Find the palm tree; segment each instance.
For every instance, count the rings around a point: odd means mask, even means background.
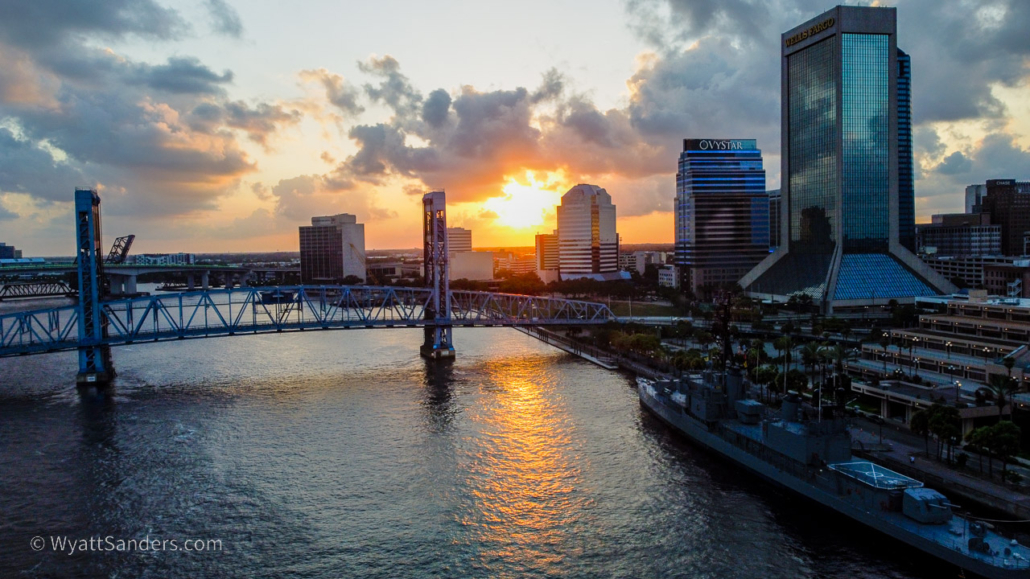
[[[776,339],[773,343],[774,346],[783,358],[783,374],[784,378],[783,387],[783,392],[786,393],[786,377],[790,351],[792,347],[790,336],[783,336]]]
[[[884,333],[879,341],[879,345],[883,348],[884,354],[884,374],[887,375],[887,366],[888,350],[891,343],[890,338],[888,334]]]
[[[765,343],[762,339],[753,339],[750,343],[750,349],[747,353],[749,360],[753,355],[755,362],[752,371],[752,379],[755,380],[758,366],[761,362],[761,358],[764,351]]]
[[[913,413],[910,419],[909,427],[912,432],[924,436],[924,441],[926,454],[928,458],[929,456],[930,413],[922,409]]]
[[[806,369],[810,383],[812,380],[812,372],[819,359],[820,353],[819,354],[820,345],[816,342],[809,342],[804,345],[801,350],[801,354],[802,362]]]
[[[998,407],[998,413],[999,421],[1003,420],[1003,409],[1007,399],[1011,394],[1015,392],[1015,381],[1009,377],[996,375],[991,375],[986,386],[993,395],[995,402]]]

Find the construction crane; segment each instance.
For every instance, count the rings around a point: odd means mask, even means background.
[[[108,255],[104,261],[107,264],[121,264],[125,262],[135,237],[134,233],[116,239]]]

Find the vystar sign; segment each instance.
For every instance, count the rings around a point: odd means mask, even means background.
[[[684,142],[684,150],[703,150],[701,151],[714,150],[718,151],[725,150],[756,150],[756,141],[752,139],[687,139]]]

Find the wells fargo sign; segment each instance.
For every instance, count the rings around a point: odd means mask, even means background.
[[[835,23],[835,18],[829,18],[827,20],[815,25],[810,28],[795,34],[785,40],[785,45],[789,47],[800,42],[816,35],[832,27]]]

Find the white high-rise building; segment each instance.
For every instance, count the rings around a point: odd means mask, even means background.
[[[472,231],[467,229],[458,227],[453,227],[446,230],[448,247],[448,256],[452,258],[454,254],[464,252],[472,252]]]
[[[331,216],[319,216],[311,218],[312,226],[299,226],[301,269],[301,278],[303,283],[320,283],[331,282],[338,283],[348,276],[356,276],[364,282],[366,278],[366,256],[364,240],[364,225],[356,222],[356,216],[348,214],[339,214]]]
[[[539,271],[557,271],[559,267],[559,250],[558,233],[555,229],[552,234],[538,234],[535,236],[536,258],[536,269]]]
[[[574,279],[580,277],[593,277],[597,274],[613,273],[618,271],[618,237],[616,231],[616,207],[612,204],[610,195],[603,189],[590,184],[579,184],[569,190],[562,198],[561,204],[557,209],[559,245],[559,268],[562,279]]]

